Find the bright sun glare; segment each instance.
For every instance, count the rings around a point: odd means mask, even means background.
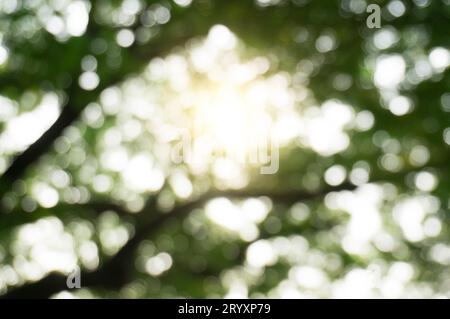
[[[154,102],[165,106],[160,115],[171,130],[155,130],[156,135],[163,139],[180,142],[179,147],[175,147],[175,161],[187,164],[193,172],[203,173],[211,169],[219,178],[225,177],[236,186],[245,186],[244,168],[249,165],[260,165],[267,164],[279,145],[290,141],[298,134],[299,118],[295,106],[296,97],[290,86],[289,76],[283,73],[269,74],[270,62],[268,58],[259,56],[244,62],[238,55],[239,41],[225,26],[217,25],[210,30],[209,36],[203,41],[190,43],[188,52],[181,54],[173,54],[164,59],[155,59],[149,65],[146,75],[149,82],[165,80],[169,83],[162,95],[163,101]],[[166,136],[174,133],[164,134],[170,132],[177,132],[177,136]],[[161,128],[161,124],[153,123]]]

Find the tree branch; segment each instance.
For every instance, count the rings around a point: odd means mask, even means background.
[[[133,264],[132,260],[134,252],[140,243],[144,240],[150,238],[156,234],[168,220],[175,218],[182,219],[191,213],[193,209],[203,205],[211,199],[219,197],[225,197],[233,199],[241,199],[255,197],[268,197],[276,203],[292,204],[296,202],[318,199],[332,192],[355,190],[358,187],[348,182],[337,186],[327,186],[315,192],[307,192],[295,190],[287,191],[245,190],[210,191],[188,201],[175,206],[170,212],[163,212],[157,207],[155,197],[150,197],[143,209],[136,216],[142,217],[138,221],[135,235],[121,248],[119,252],[93,272],[85,271],[81,273],[83,287],[104,287],[119,288],[130,281],[130,268]],[[56,293],[66,289],[66,278],[63,274],[52,273],[36,282],[30,283],[14,289],[0,297],[0,299],[13,298],[47,298]],[[406,170],[393,174],[380,176],[372,179],[371,183],[393,180],[399,181],[421,168],[415,168]],[[431,167],[438,170],[446,168],[447,160],[434,163]]]
[[[61,135],[62,131],[76,120],[81,112],[82,108],[76,109],[69,105],[64,107],[60,115],[56,121],[38,140],[28,147],[29,148],[15,158],[13,162],[0,178],[1,192],[3,194],[11,188],[12,183],[21,177],[27,167],[38,159],[52,144],[57,137]]]
[[[197,198],[177,206],[169,212],[164,213],[157,209],[156,205],[149,204],[138,214],[141,216],[155,216],[137,229],[135,234],[119,251],[116,255],[107,261],[93,272],[82,271],[81,275],[82,287],[100,287],[120,288],[130,280],[130,265],[133,265],[132,259],[134,253],[140,242],[152,236],[169,220],[173,218],[182,219],[188,215],[195,208],[203,205],[208,201],[217,197],[227,197],[236,199],[265,196],[270,197],[274,202],[293,203],[299,201],[314,199],[319,198],[333,191],[350,190],[356,187],[350,184],[345,184],[335,187],[327,187],[317,192],[313,192],[309,193],[300,191],[280,192],[254,191],[239,190],[235,191],[214,191],[203,194]],[[30,283],[14,289],[2,296],[0,298],[5,299],[14,298],[47,298],[60,291],[67,289],[66,282],[66,276],[56,273],[50,273],[45,277],[36,282]]]
[[[22,177],[25,173],[27,168],[36,162],[50,147],[57,138],[61,135],[63,131],[77,120],[86,106],[91,102],[96,100],[100,92],[108,87],[121,82],[134,71],[139,71],[153,58],[164,55],[179,44],[184,43],[189,39],[195,36],[200,35],[206,32],[207,28],[197,30],[184,28],[180,30],[179,25],[175,25],[171,30],[169,27],[166,33],[159,35],[160,43],[151,42],[144,45],[135,44],[126,50],[126,54],[131,56],[136,64],[132,69],[125,72],[119,68],[114,75],[110,75],[107,79],[102,79],[99,86],[94,91],[88,92],[84,91],[79,88],[76,80],[72,81],[72,85],[68,90],[68,102],[55,122],[44,134],[24,151],[15,158],[12,163],[0,177],[0,201],[5,193],[11,190],[13,183]],[[90,19],[89,26],[91,26],[94,19]],[[0,205],[0,214],[4,211]],[[166,37],[170,35],[170,42]]]
[[[3,222],[0,218],[0,231],[13,228],[27,223],[31,223],[43,218],[51,216],[55,216],[63,219],[67,216],[75,216],[83,218],[92,218],[106,211],[113,211],[121,217],[128,218],[132,218],[136,217],[136,214],[128,210],[119,204],[105,201],[92,201],[94,202],[72,204],[62,203],[50,209],[39,208],[35,211],[31,213],[18,209],[8,213],[6,222]]]

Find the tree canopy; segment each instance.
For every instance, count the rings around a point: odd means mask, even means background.
[[[13,0],[0,2],[0,298],[51,297],[121,298],[212,297],[320,297],[450,297],[449,189],[450,131],[450,2],[446,0],[382,1],[350,0],[323,1],[301,0],[107,0]],[[381,28],[369,28],[367,6],[372,3],[380,7]],[[77,268],[81,270],[81,289],[68,290],[65,278]]]

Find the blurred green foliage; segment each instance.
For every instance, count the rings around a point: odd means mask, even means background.
[[[307,297],[355,296],[420,297],[450,296],[449,190],[450,98],[449,52],[450,4],[448,0],[376,1],[382,8],[382,29],[367,29],[366,0],[315,1],[305,0],[215,1],[210,0],[170,1],[117,0],[113,1],[13,0],[0,2],[0,109],[0,130],[3,135],[12,119],[37,109],[46,95],[56,96],[61,111],[59,120],[36,143],[17,149],[0,148],[1,194],[0,239],[0,293],[48,298],[64,289],[65,278],[51,271],[68,272],[72,261],[82,267],[82,290],[70,292],[80,297],[216,297],[231,296],[266,297],[294,296]],[[165,146],[155,136],[160,115],[173,111],[168,104],[182,93],[169,89],[168,81],[145,77],[151,63],[174,55],[185,56],[218,24],[226,26],[240,41],[236,49],[243,62],[263,55],[271,64],[264,77],[283,73],[289,80],[288,88],[307,97],[294,103],[300,117],[331,99],[350,106],[355,119],[343,129],[350,143],[343,150],[325,155],[297,139],[280,148],[280,167],[276,175],[261,175],[256,168],[248,168],[249,179],[243,189],[227,192],[211,171],[199,175],[183,164],[176,165],[161,157]],[[249,240],[219,225],[205,214],[205,203],[218,195],[230,198],[238,207],[254,196],[270,213],[257,223],[257,235]],[[153,189],[135,190],[123,179],[122,170],[113,170],[105,165],[104,154],[118,143],[130,155],[145,153],[164,176],[164,182]],[[404,60],[404,79],[393,88],[376,83],[376,67],[380,59],[393,56]],[[39,261],[63,258],[49,254],[32,238],[60,242],[59,253],[67,251],[68,264],[41,266]],[[375,219],[368,206],[360,205],[361,212],[347,211],[351,203],[370,199],[351,197],[356,186],[377,197]],[[121,114],[134,107],[133,97],[155,97],[150,103],[159,110],[142,117]],[[179,197],[170,179],[181,171],[194,190],[188,198]],[[337,165],[348,173],[345,182],[326,184],[326,170]],[[85,31],[80,20],[70,23],[67,11],[74,3],[89,14]],[[252,246],[262,254],[277,255],[256,267],[249,252]],[[80,77],[94,70],[99,82],[90,89],[83,88]],[[208,87],[209,76],[192,70],[199,87]],[[376,233],[365,238],[363,225],[375,223],[381,221]],[[393,100],[399,96],[408,103],[408,111],[394,107]],[[38,193],[45,193],[48,187],[56,202],[40,201]],[[120,101],[108,108],[111,95]],[[141,129],[127,137],[123,130],[128,130]],[[366,181],[378,186],[364,188]],[[108,136],[119,141],[107,144]]]

